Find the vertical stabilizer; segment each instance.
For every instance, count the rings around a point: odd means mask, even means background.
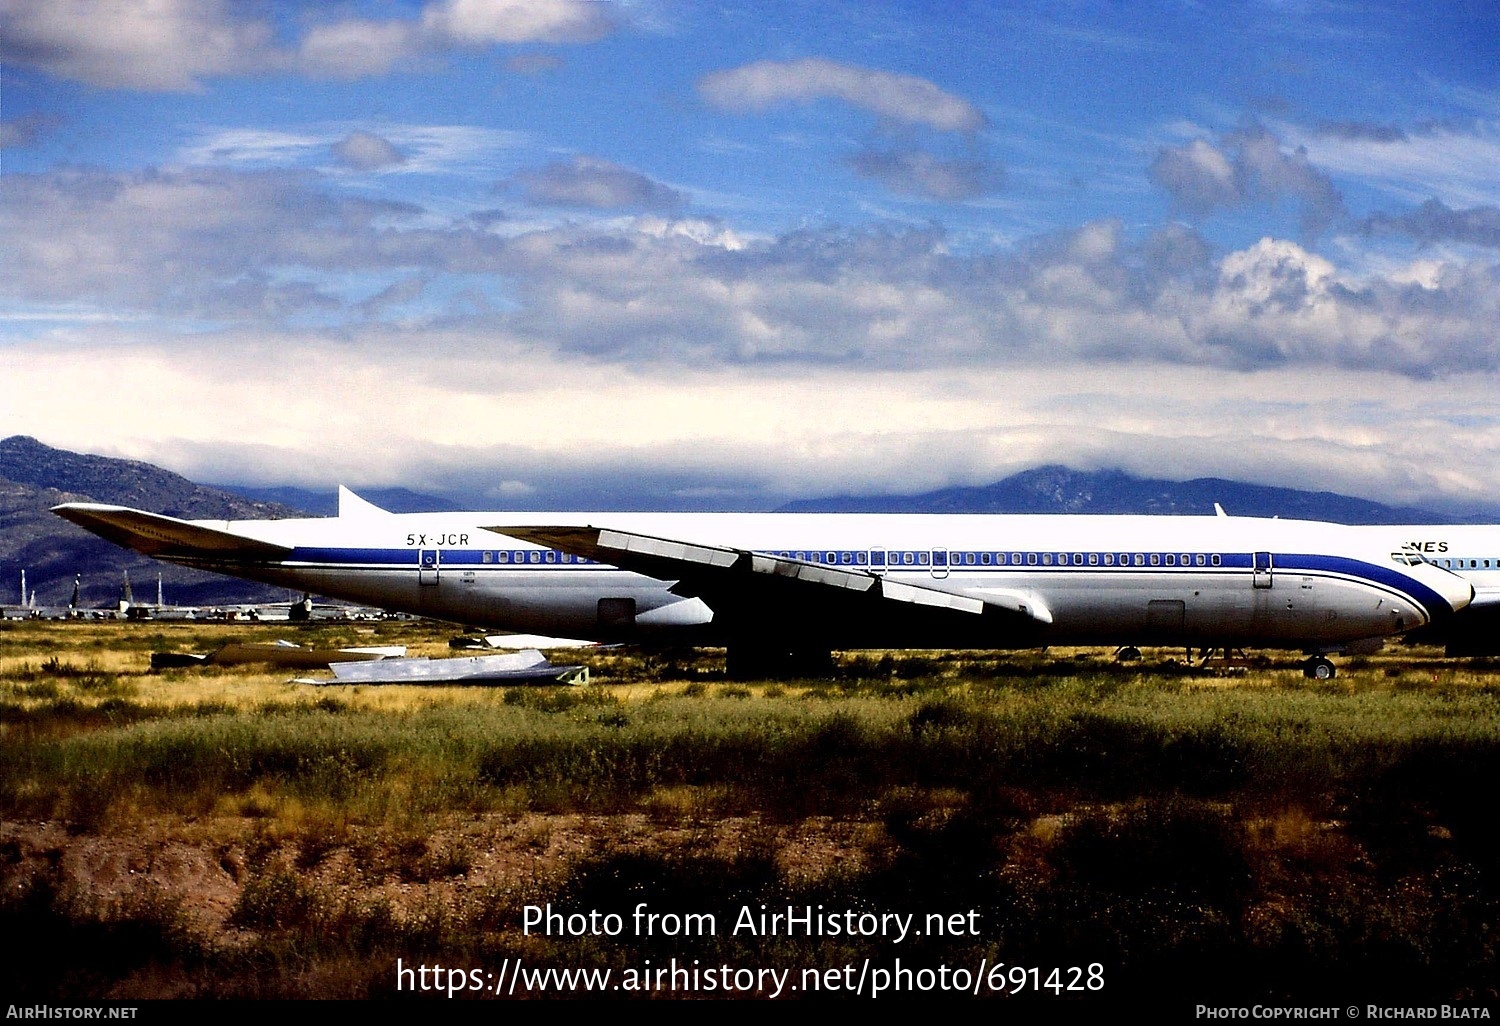
[[[390,515],[387,511],[363,499],[345,486],[340,485],[338,489],[338,518],[345,519],[376,517],[382,517]]]

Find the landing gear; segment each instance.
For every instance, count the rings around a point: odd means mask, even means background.
[[[825,678],[832,675],[833,663],[831,651],[825,648],[813,647],[793,648],[772,643],[754,642],[729,645],[726,654],[726,676],[732,680],[807,678]]]
[[[1336,675],[1336,666],[1324,656],[1316,655],[1307,658],[1303,663],[1303,672],[1305,677],[1316,680],[1332,680]]]
[[[290,605],[288,609],[288,620],[295,622],[304,622],[310,620],[313,605],[310,594],[305,593],[303,599]]]
[[[1142,657],[1141,651],[1138,647],[1127,645],[1117,649],[1115,655],[1118,662],[1132,662],[1139,661]]]

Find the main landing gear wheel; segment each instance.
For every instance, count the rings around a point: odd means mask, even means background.
[[[1303,662],[1303,672],[1307,678],[1317,680],[1332,680],[1336,674],[1336,666],[1324,656],[1312,656]]]

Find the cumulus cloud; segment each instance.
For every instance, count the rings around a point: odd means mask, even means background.
[[[1151,177],[1194,217],[1205,217],[1218,210],[1289,199],[1301,206],[1303,230],[1316,235],[1346,214],[1342,197],[1327,174],[1313,166],[1304,147],[1288,151],[1277,137],[1260,125],[1252,125],[1212,143],[1199,138],[1183,146],[1163,148],[1150,166]]]
[[[1196,139],[1181,147],[1166,148],[1159,152],[1151,167],[1151,177],[1169,192],[1175,200],[1195,216],[1203,217],[1220,208],[1232,207],[1243,201],[1236,171],[1229,156],[1208,141]]]
[[[197,88],[201,78],[252,71],[278,60],[268,22],[244,18],[227,0],[116,0],[103,9],[97,0],[9,0],[0,7],[0,60],[39,68],[50,74],[105,87],[160,91],[181,91]]]
[[[586,0],[430,0],[415,18],[340,18],[311,24],[298,40],[278,40],[271,21],[255,16],[261,5],[234,4],[227,0],[113,0],[103,7],[98,0],[6,0],[0,7],[0,60],[38,68],[50,74],[103,87],[155,91],[183,91],[199,88],[204,78],[289,70],[334,77],[353,78],[387,73],[395,67],[451,51],[530,42],[589,43],[610,33],[615,27],[607,5]]]
[[[344,165],[353,169],[363,171],[379,170],[401,165],[406,162],[406,158],[395,145],[383,137],[363,131],[355,131],[346,136],[331,147],[333,155]]]
[[[466,45],[535,42],[567,43],[592,42],[608,34],[613,28],[608,6],[595,0],[438,0],[424,9],[421,19],[422,27],[433,35]]]
[[[0,230],[11,240],[5,296],[24,302],[90,302],[138,310],[276,319],[310,307],[336,305],[323,283],[312,280],[315,271],[417,267],[451,269],[453,257],[469,270],[486,267],[482,252],[495,242],[481,231],[456,226],[440,231],[411,224],[418,209],[400,204],[336,196],[323,191],[316,175],[299,172],[233,172],[213,168],[188,171],[117,173],[95,170],[68,170],[0,178]]]
[[[510,182],[519,189],[527,202],[535,205],[577,207],[602,210],[625,209],[669,211],[685,205],[686,196],[681,192],[628,168],[597,158],[581,155],[564,162],[554,162],[543,167],[518,173]]]
[[[298,50],[299,66],[315,74],[350,78],[382,74],[401,64],[456,48],[475,48],[522,43],[589,43],[613,32],[614,25],[606,5],[590,0],[432,0],[415,20],[350,18],[310,27]]]
[[[1296,365],[1315,375],[1333,368],[1400,373],[1414,379],[1500,369],[1500,266],[1456,263],[1351,274],[1296,242],[1273,238],[1224,254],[1181,225],[1138,240],[1112,220],[1025,240],[1010,248],[953,250],[941,229],[880,226],[791,231],[771,238],[743,238],[711,222],[649,216],[494,233],[486,221],[461,217],[445,224],[430,211],[342,196],[314,173],[197,171],[127,173],[73,170],[0,178],[0,231],[10,240],[4,296],[14,304],[87,304],[130,312],[226,318],[280,332],[310,313],[353,325],[396,307],[429,309],[478,286],[495,291],[444,307],[445,316],[474,319],[542,350],[633,366],[860,367],[883,369],[1162,364],[1238,370]],[[646,208],[664,187],[632,172],[585,163],[562,164],[531,184],[553,189],[554,202]]]
[[[1379,235],[1396,234],[1407,236],[1425,245],[1441,242],[1454,242],[1500,248],[1500,207],[1485,206],[1456,211],[1435,198],[1428,200],[1415,210],[1401,215],[1378,213],[1367,218],[1361,225],[1366,233]]]
[[[386,74],[395,66],[426,52],[425,42],[418,23],[395,20],[347,19],[310,27],[301,41],[297,53],[297,67],[312,74],[340,78],[356,78]]]
[[[993,193],[1001,187],[1004,175],[1000,167],[991,161],[977,158],[943,159],[919,150],[879,150],[867,149],[851,157],[848,161],[858,175],[879,181],[893,192],[947,201],[966,200]]]
[[[885,367],[1164,362],[1241,370],[1284,365],[1377,369],[1420,377],[1500,366],[1500,268],[1453,269],[1428,286],[1401,272],[1357,281],[1294,242],[1273,239],[1218,257],[1205,242],[1179,227],[1137,242],[1127,239],[1117,222],[1100,222],[1026,242],[1012,251],[953,254],[937,230],[801,231],[731,249],[687,234],[574,226],[527,233],[508,241],[502,256],[520,305],[509,324],[529,337],[610,360],[715,364],[854,364]]]
[[[766,60],[706,75],[698,81],[699,93],[710,106],[733,111],[761,111],[783,103],[835,99],[895,122],[926,127],[945,132],[974,132],[986,126],[986,117],[977,107],[924,78],[845,64],[821,58],[805,58],[787,61]]]

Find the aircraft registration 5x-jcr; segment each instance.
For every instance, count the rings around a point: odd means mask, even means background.
[[[1320,678],[1334,675],[1327,655],[1450,618],[1472,601],[1473,585],[1388,532],[1307,521],[1218,516],[685,513],[387,513],[341,487],[338,517],[258,521],[188,521],[119,506],[68,503],[53,511],[113,542],[173,563],[477,627],[595,639],[727,646],[733,676],[788,669],[837,649],[1166,644],[1206,648],[1263,647],[1306,651],[1305,672]]]

